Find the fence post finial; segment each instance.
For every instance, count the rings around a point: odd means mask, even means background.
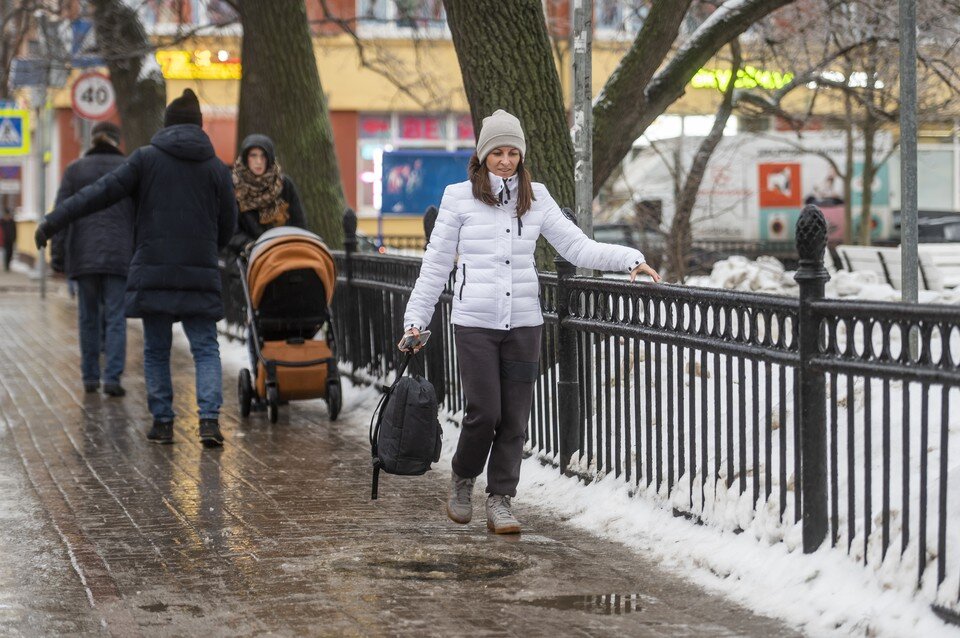
[[[796,226],[796,245],[800,264],[794,279],[799,283],[799,307],[797,333],[799,364],[796,371],[799,380],[800,396],[799,426],[801,438],[801,463],[797,471],[801,491],[796,506],[801,507],[803,547],[805,553],[811,553],[820,547],[828,532],[827,447],[827,419],[825,373],[810,366],[811,359],[819,354],[820,318],[810,303],[824,298],[826,282],[831,278],[823,265],[827,239],[827,225],[821,210],[812,204],[803,209]]]

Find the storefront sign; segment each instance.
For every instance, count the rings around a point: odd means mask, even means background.
[[[186,51],[182,50],[162,50],[156,52],[155,56],[165,79],[172,80],[239,80],[242,74],[240,61],[228,59],[222,62],[213,51],[207,50]]]
[[[787,85],[794,78],[793,73],[763,70],[748,65],[739,70],[734,88],[746,89],[759,88],[770,90],[777,90]],[[710,88],[725,91],[731,78],[731,69],[704,69],[698,71],[691,80],[690,84],[691,88]]]

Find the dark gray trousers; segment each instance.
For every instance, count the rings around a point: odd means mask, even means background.
[[[466,406],[456,453],[452,462],[453,471],[462,478],[474,478],[481,473],[487,460],[487,493],[515,497],[526,433],[539,366],[542,326],[526,327],[504,330],[456,326],[455,339]]]

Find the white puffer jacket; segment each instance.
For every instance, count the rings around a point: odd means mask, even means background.
[[[534,255],[537,239],[542,234],[564,258],[577,266],[598,270],[628,272],[645,261],[643,254],[635,249],[592,241],[565,216],[542,183],[533,183],[534,200],[530,210],[518,221],[515,198],[493,207],[473,198],[471,182],[466,181],[448,186],[445,190],[436,222],[423,259],[420,273],[407,305],[404,320],[404,329],[412,327],[422,330],[430,323],[437,302],[455,264],[457,268],[454,290],[452,323],[459,326],[507,330],[517,327],[542,325],[543,321],[539,297],[539,282]],[[503,201],[504,180],[490,174],[492,191]],[[506,179],[507,193],[514,194],[517,180],[516,176]]]

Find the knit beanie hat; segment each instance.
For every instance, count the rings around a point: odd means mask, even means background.
[[[121,138],[121,129],[115,124],[111,122],[106,121],[97,123],[92,129],[91,135],[94,139],[101,136],[107,139],[115,145],[119,146]]]
[[[521,157],[525,156],[526,146],[524,134],[519,119],[500,108],[491,115],[483,119],[477,145],[477,155],[482,162],[490,152],[496,148],[503,146],[515,147],[520,151]]]
[[[194,124],[202,127],[202,116],[199,101],[196,95],[191,89],[187,88],[180,97],[174,99],[166,108],[164,119],[164,127],[180,124]]]

